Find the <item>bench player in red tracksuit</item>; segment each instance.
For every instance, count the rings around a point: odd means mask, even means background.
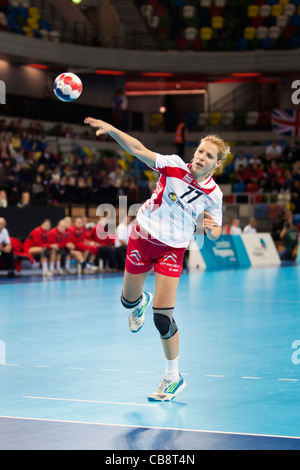
[[[42,271],[43,275],[52,275],[48,267],[48,264],[50,256],[50,252],[49,235],[51,227],[51,222],[49,219],[45,219],[40,226],[31,231],[28,236],[24,242],[24,252],[29,254],[36,258],[40,258],[42,266]]]
[[[74,225],[68,229],[69,241],[72,245],[76,251],[81,253],[83,257],[81,263],[80,261],[80,266],[84,273],[93,273],[97,271],[97,269],[94,265],[94,263],[98,253],[98,245],[92,240],[90,238],[89,232],[84,225],[84,220],[81,216],[75,218]]]

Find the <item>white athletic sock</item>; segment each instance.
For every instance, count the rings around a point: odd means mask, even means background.
[[[61,269],[60,261],[56,261],[56,269],[59,270]]]
[[[50,262],[49,265],[49,269],[50,271],[54,271],[54,262]]]
[[[48,266],[47,261],[43,261],[42,264],[42,269],[43,273],[47,272],[48,270]]]
[[[174,381],[178,380],[179,378],[178,363],[179,357],[178,357],[173,360],[167,360],[166,358],[166,364],[165,375],[166,377],[171,379]]]

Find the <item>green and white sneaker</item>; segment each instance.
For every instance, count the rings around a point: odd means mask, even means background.
[[[186,383],[179,373],[179,381],[174,381],[171,379],[164,377],[158,386],[155,392],[154,392],[148,396],[148,401],[170,401],[174,399],[176,395],[180,392],[186,387]]]
[[[134,308],[132,312],[129,316],[129,329],[134,333],[138,332],[142,327],[145,320],[145,311],[147,307],[148,307],[152,300],[153,296],[152,294],[147,292],[143,292],[141,301],[140,302],[137,307]]]

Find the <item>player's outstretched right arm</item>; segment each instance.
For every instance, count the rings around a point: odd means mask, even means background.
[[[98,136],[102,134],[108,134],[122,146],[127,152],[136,157],[142,161],[146,164],[151,167],[155,167],[156,156],[155,153],[147,149],[140,141],[124,132],[119,130],[113,126],[101,120],[95,119],[90,117],[86,117],[84,121],[85,124],[88,124],[92,127],[98,128],[96,135]]]

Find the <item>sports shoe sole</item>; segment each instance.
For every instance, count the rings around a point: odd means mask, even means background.
[[[152,394],[148,396],[148,401],[161,401],[159,402],[166,401],[172,401],[177,395],[179,393],[186,387],[186,383],[184,380],[181,386],[180,386],[174,394],[167,393],[163,393],[159,394],[159,393],[156,394],[155,392]]]

